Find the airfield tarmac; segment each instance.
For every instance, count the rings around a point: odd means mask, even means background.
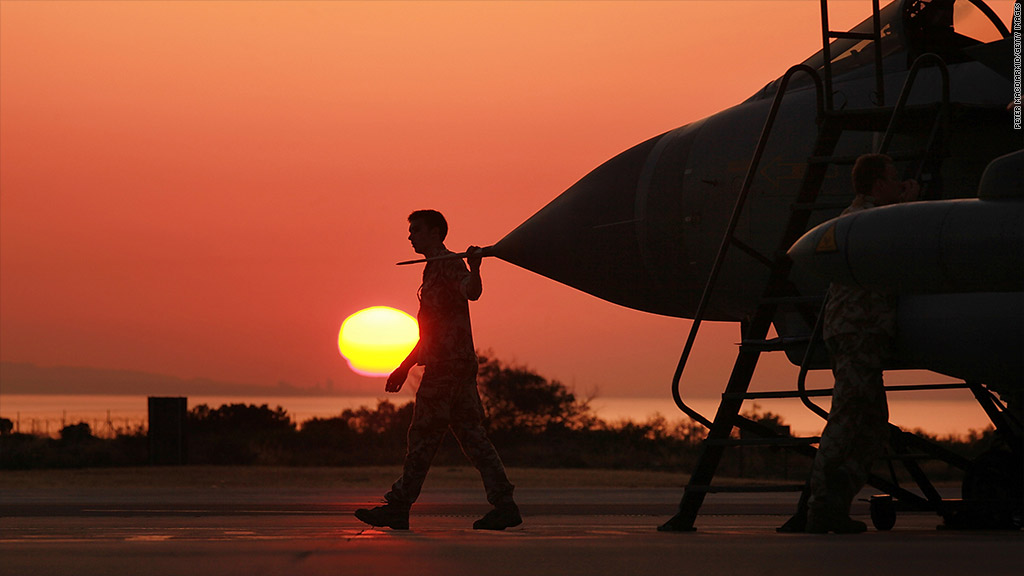
[[[525,520],[522,526],[501,532],[473,531],[470,524],[488,510],[476,473],[466,468],[434,468],[411,518],[410,532],[368,528],[351,515],[355,508],[374,504],[398,472],[398,468],[236,468],[184,467],[0,473],[0,575],[219,575],[308,574],[409,575],[413,574],[534,575],[656,574],[851,575],[1019,574],[1024,562],[1024,532],[935,530],[941,519],[930,513],[900,513],[894,530],[846,536],[777,534],[774,529],[784,522],[795,506],[796,494],[712,494],[706,499],[695,533],[658,533],[655,528],[674,514],[685,479],[678,474],[621,471],[509,470]],[[857,502],[853,515],[869,522],[866,503]],[[940,486],[946,497],[955,497],[956,485]]]

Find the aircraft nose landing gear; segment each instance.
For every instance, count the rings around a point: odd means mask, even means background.
[[[1024,513],[1024,461],[1016,451],[1005,449],[992,449],[978,457],[966,471],[962,487],[963,509],[955,512],[946,518],[946,527],[954,529],[1006,529],[1021,530]]]
[[[937,500],[937,510],[944,521],[939,529],[956,530],[1020,530],[1024,524],[1024,460],[1011,450],[1003,448],[994,448],[975,459],[966,470],[962,486],[962,500]],[[902,502],[887,494],[877,494],[869,499],[871,521],[876,530],[887,531],[894,527],[898,510],[910,511],[926,509],[915,506],[913,502]]]
[[[870,515],[872,523],[875,529],[881,531],[891,530],[894,526],[896,521],[896,505],[892,497],[887,494],[881,494],[870,497]]]

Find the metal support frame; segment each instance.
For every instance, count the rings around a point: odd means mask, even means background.
[[[761,352],[780,348],[785,339],[779,338],[777,343],[765,339],[780,303],[802,303],[809,297],[792,294],[788,279],[792,263],[783,253],[806,230],[828,165],[841,160],[831,156],[845,125],[864,131],[865,111],[837,113],[832,110],[830,38],[863,38],[873,40],[875,46],[877,103],[884,103],[880,25],[878,1],[873,0],[874,34],[868,35],[828,31],[827,0],[822,0],[824,81],[808,66],[798,65],[789,69],[781,80],[767,117],[698,307],[672,381],[672,396],[680,410],[709,429],[696,466],[686,487],[676,515],[660,527],[660,531],[692,531],[697,514],[706,494],[722,490],[710,484],[726,446],[750,443],[783,446],[813,458],[816,450],[812,445],[819,438],[789,438],[766,426],[739,415],[744,399],[799,397],[806,407],[827,420],[828,412],[810,400],[810,396],[831,395],[831,390],[806,390],[806,377],[814,351],[814,344],[820,337],[824,303],[814,319],[814,328],[806,347],[795,392],[749,393],[748,389]],[[771,273],[759,305],[744,329],[740,350],[713,421],[686,405],[680,393],[680,381],[730,246],[749,252],[734,235],[791,77],[800,72],[809,73],[815,85],[818,137],[775,259],[758,258],[754,260],[770,266]],[[892,109],[879,151],[887,152],[905,110],[917,74],[926,65],[937,64],[942,75],[942,99],[928,135],[925,157],[934,156],[937,142],[946,134],[949,123],[949,81],[945,63],[935,54],[926,54],[915,60],[909,72],[897,103]],[[924,496],[906,490],[898,485],[894,471],[891,481],[875,475],[869,476],[869,483],[897,498],[903,507],[918,510],[945,510],[943,500],[912,456],[899,456]],[[967,459],[890,424],[894,444],[904,452],[908,448],[966,469]],[[891,386],[886,390],[929,390],[971,387],[967,384]],[[736,441],[729,437],[736,426],[761,438]],[[808,486],[795,487],[803,491],[801,502],[806,502]],[[764,487],[749,487],[749,491],[765,491]],[[789,490],[793,486],[771,488]],[[918,176],[925,165],[918,165]]]

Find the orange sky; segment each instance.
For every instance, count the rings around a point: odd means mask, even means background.
[[[637,142],[736,104],[820,48],[817,1],[621,2],[15,2],[0,4],[0,360],[124,369],[269,385],[283,381],[302,387],[329,380],[352,394],[376,393],[384,382],[354,375],[337,352],[337,332],[345,316],[370,305],[390,305],[415,314],[420,268],[393,265],[411,257],[404,218],[413,209],[432,207],[445,212],[451,224],[449,248],[492,244],[593,168]],[[497,260],[484,262],[484,297],[472,307],[477,345],[590,394],[665,396],[689,322],[623,309]],[[709,382],[696,388],[703,395],[719,393],[735,353],[736,326],[709,326],[688,376]],[[867,17],[869,2],[832,2],[832,28],[847,28]],[[771,358],[761,375],[789,382],[795,372],[779,358]]]

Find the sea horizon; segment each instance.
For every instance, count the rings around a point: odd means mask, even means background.
[[[17,432],[55,436],[64,425],[87,422],[97,435],[113,435],[118,431],[133,430],[147,427],[148,394],[12,394],[0,393],[0,418],[11,419]],[[282,395],[266,394],[177,396],[187,398],[188,409],[204,404],[214,408],[227,404],[267,405],[271,410],[281,406],[298,426],[311,419],[338,417],[345,409],[374,408],[383,400],[399,406],[415,400],[411,390],[397,394],[355,395]],[[980,406],[971,398],[914,399],[892,395],[889,400],[890,422],[908,430],[920,430],[938,436],[962,436],[985,429],[990,423]],[[597,417],[610,424],[629,420],[638,423],[661,417],[673,424],[687,418],[676,406],[668,394],[663,397],[628,397],[598,396],[589,400],[589,405]],[[747,402],[742,412],[770,412],[779,416],[795,435],[818,435],[825,422],[795,399]],[[686,398],[688,405],[712,419],[720,399],[713,397]],[[816,399],[817,403],[827,409],[828,399]]]

